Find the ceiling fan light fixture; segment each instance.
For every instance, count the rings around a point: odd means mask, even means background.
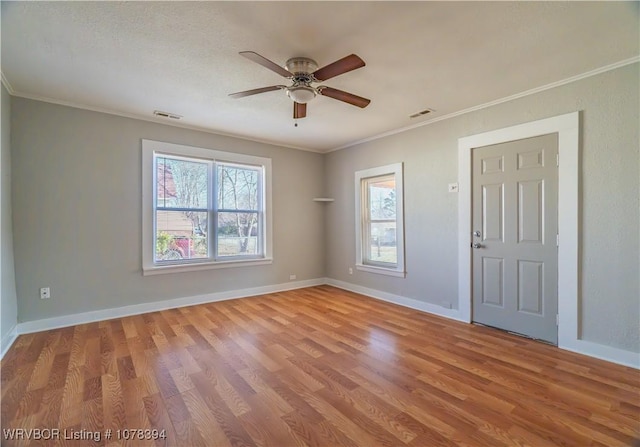
[[[287,95],[294,101],[301,104],[305,104],[309,102],[314,99],[317,94],[316,90],[309,86],[295,86],[287,89]]]

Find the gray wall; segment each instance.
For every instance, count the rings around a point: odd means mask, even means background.
[[[14,97],[12,104],[13,207],[16,279],[19,321],[26,321],[135,304],[289,282],[289,274],[296,274],[298,280],[324,277],[323,207],[311,199],[323,193],[323,160],[320,154],[295,150],[153,123]],[[273,170],[273,227],[274,261],[272,265],[147,276],[141,274],[141,138],[249,154],[271,158]],[[39,300],[39,287],[51,286],[52,299]]]
[[[636,352],[640,351],[640,291],[639,284],[640,258],[639,241],[640,213],[639,63],[499,105],[328,154],[324,164],[327,194],[337,199],[327,207],[326,226],[327,239],[326,266],[328,277],[418,300],[439,305],[445,300],[458,307],[457,207],[458,195],[447,193],[447,183],[457,182],[457,148],[458,138],[582,109],[581,158],[581,237],[580,264],[582,271],[581,282],[580,315],[583,339]],[[387,164],[404,161],[405,198],[406,280],[356,271],[350,276],[347,269],[355,263],[354,219],[354,171]]]
[[[17,322],[17,301],[14,268],[11,197],[11,113],[11,97],[3,85],[0,86],[1,94],[1,109],[0,113],[1,125],[0,196],[1,219],[0,226],[0,243],[1,253],[0,266],[1,274],[0,327],[0,339],[4,342],[9,341],[6,337],[15,326]],[[5,351],[4,343],[0,348],[0,352]]]

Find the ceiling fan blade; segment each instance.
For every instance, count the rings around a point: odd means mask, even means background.
[[[247,58],[252,61],[257,63],[267,68],[284,77],[288,78],[294,75],[284,68],[264,57],[259,54],[252,51],[244,51],[239,53],[241,55]]]
[[[240,98],[248,96],[262,93],[272,91],[279,90],[285,87],[283,86],[269,86],[271,87],[266,87],[260,88],[244,91],[229,94],[230,97],[236,98]]]
[[[303,118],[306,117],[306,112],[307,104],[305,103],[300,103],[294,102],[293,117],[295,119]]]
[[[346,92],[329,87],[323,87],[318,89],[320,94],[325,96],[342,101],[361,108],[368,106],[371,101],[368,99]]]
[[[345,57],[315,71],[313,74],[316,79],[320,81],[324,81],[334,77],[365,66],[365,62],[355,54],[350,55]]]

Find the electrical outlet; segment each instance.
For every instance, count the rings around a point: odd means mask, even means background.
[[[48,287],[42,287],[44,288],[40,288],[40,299],[47,299],[51,298],[50,288]]]
[[[348,270],[349,274],[349,275],[353,275],[353,268],[351,267],[350,266]]]
[[[294,274],[291,274],[289,277],[290,280],[296,280],[297,278],[298,277]]]

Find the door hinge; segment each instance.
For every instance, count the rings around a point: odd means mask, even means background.
[[[559,247],[559,234],[556,234],[556,246]]]
[[[559,314],[556,314],[556,326],[559,326]]]
[[[556,162],[558,168],[559,166],[559,154],[560,153],[556,154]]]

